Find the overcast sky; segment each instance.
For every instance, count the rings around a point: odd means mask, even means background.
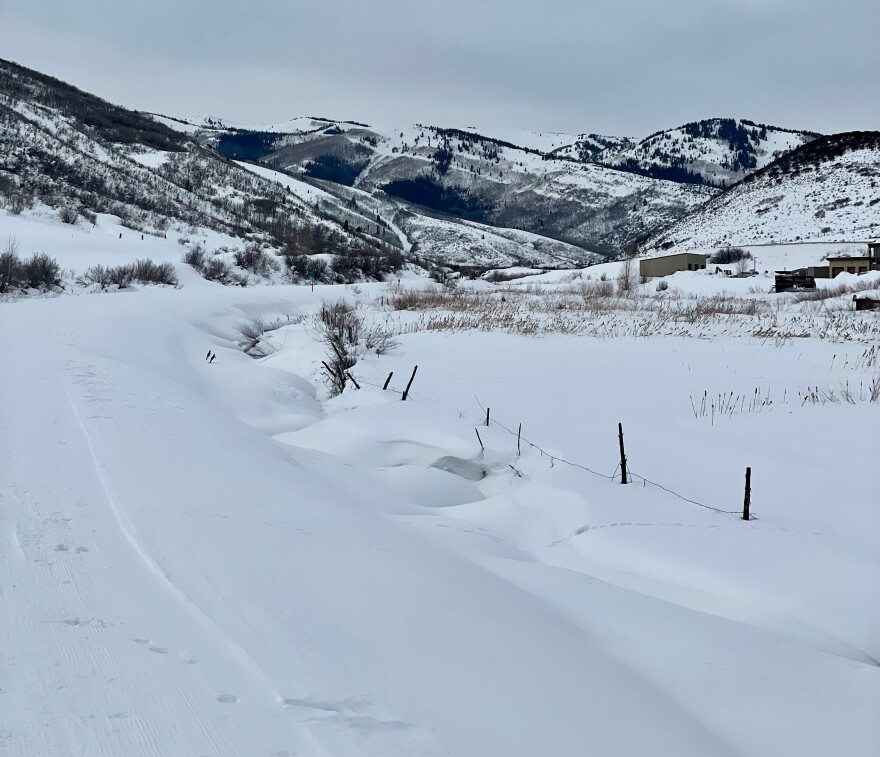
[[[880,0],[379,0],[213,0],[209,2],[163,0],[135,3],[117,0],[0,0],[0,56],[52,75],[124,106],[186,117],[207,113],[241,123],[276,123],[300,114],[385,124],[427,123],[446,126],[513,127],[573,133],[590,132],[637,136],[705,117],[732,116],[788,127],[828,132],[880,128]]]

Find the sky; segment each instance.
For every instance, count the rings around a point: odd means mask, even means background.
[[[638,137],[705,117],[728,116],[827,133],[880,127],[880,48],[875,37],[880,25],[880,2],[873,0],[529,0],[267,0],[198,2],[177,0],[125,3],[113,0],[0,0],[0,56],[47,73],[123,106],[180,117],[211,115],[242,124],[273,124],[301,115],[362,121],[378,126],[423,123],[443,126],[510,127],[577,134],[589,132]]]

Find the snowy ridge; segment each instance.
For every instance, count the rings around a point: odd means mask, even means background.
[[[875,238],[880,234],[880,196],[877,186],[880,181],[880,132],[853,132],[820,138],[805,145],[726,191],[681,221],[648,238],[641,248],[646,251],[697,249],[721,245],[806,241],[852,241]]]
[[[607,149],[596,155],[597,162],[663,178],[704,183],[719,186],[726,186],[767,165],[791,150],[819,136],[815,133],[782,129],[742,119],[717,118],[686,124],[680,127],[655,133],[635,144]]]
[[[257,145],[252,134],[205,132],[204,141],[228,157],[252,160],[300,176],[323,180],[321,188],[344,197],[347,184],[376,196],[383,194],[406,204],[408,211],[419,213],[419,205],[441,213],[503,228],[515,228],[583,248],[585,262],[593,251],[613,255],[632,238],[679,217],[711,196],[712,189],[678,184],[570,160],[555,159],[537,147],[522,147],[498,137],[490,137],[465,130],[416,125],[379,131],[338,122],[313,131],[284,134],[264,133]],[[531,135],[533,144],[546,143],[546,135]],[[516,134],[497,132],[512,138]]]

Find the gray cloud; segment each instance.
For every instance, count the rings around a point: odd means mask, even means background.
[[[114,0],[4,0],[0,6],[0,55],[53,75],[123,105],[185,116],[208,113],[241,122],[272,123],[297,115],[322,115],[388,124],[418,121],[450,125],[509,126],[574,133],[590,131],[637,136],[699,118],[727,115],[824,132],[880,128],[880,52],[873,36],[880,23],[880,5],[874,0],[843,0],[833,5],[822,0],[612,0],[573,1],[447,0],[432,3],[277,0],[194,2],[155,0],[150,4],[121,4]]]

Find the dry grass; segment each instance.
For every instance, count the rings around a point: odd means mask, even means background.
[[[793,301],[797,303],[822,301],[849,294],[878,288],[878,284],[873,281],[860,281],[850,284],[843,284],[794,293]]]
[[[586,281],[562,286],[531,284],[484,290],[434,288],[415,290],[398,289],[380,304],[394,311],[407,311],[418,316],[405,320],[401,333],[431,330],[464,331],[498,331],[527,335],[559,333],[588,335],[603,338],[670,336],[709,338],[721,336],[756,337],[780,347],[793,339],[813,337],[831,341],[871,341],[880,338],[880,320],[855,318],[853,311],[804,312],[779,299],[773,301],[723,294],[687,297],[678,292],[647,293],[647,287],[625,296],[619,296],[614,281]]]

